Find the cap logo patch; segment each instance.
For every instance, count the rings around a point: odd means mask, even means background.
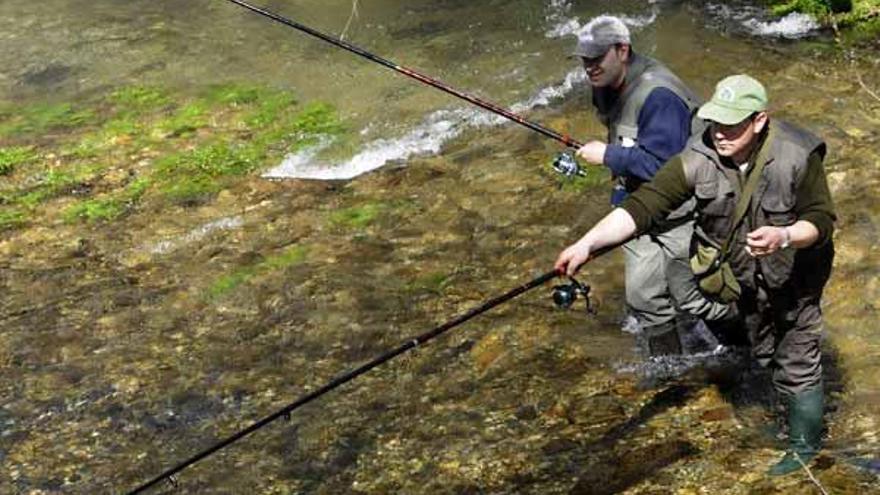
[[[718,98],[721,101],[731,103],[735,100],[735,93],[733,89],[726,86],[719,89]]]

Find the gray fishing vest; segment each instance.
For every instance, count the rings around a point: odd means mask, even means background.
[[[761,275],[770,289],[778,289],[787,286],[800,294],[820,292],[830,274],[833,246],[831,242],[805,249],[785,249],[763,258],[754,258],[745,251],[747,233],[761,226],[789,226],[798,220],[795,210],[797,188],[806,171],[809,156],[814,152],[825,155],[825,144],[819,138],[800,128],[780,120],[772,120],[764,145],[756,159],[764,161],[765,165],[747,213],[730,243],[730,263],[740,284],[754,289],[756,285],[756,276]],[[732,228],[734,210],[741,194],[741,185],[746,182],[738,169],[722,165],[720,158],[708,142],[710,136],[706,133],[700,137],[693,137],[682,155],[687,182],[693,188],[697,203],[697,215],[693,242],[708,242],[721,246]]]
[[[597,110],[600,121],[608,128],[608,143],[625,147],[638,146],[638,120],[640,111],[651,92],[658,87],[670,90],[685,103],[692,115],[691,128],[691,135],[699,135],[706,126],[701,119],[695,117],[696,111],[701,103],[700,99],[674,74],[660,62],[648,57],[632,53],[632,60],[627,70],[625,89],[608,109],[599,102],[603,99],[602,90],[594,90],[593,103]],[[615,187],[624,189],[629,193],[635,191],[645,181],[635,176],[619,176]],[[668,216],[669,220],[679,219],[689,213],[693,208],[693,202],[689,201]]]
[[[633,53],[631,62],[628,68],[624,91],[610,108],[605,109],[597,105],[600,121],[608,128],[608,143],[628,147],[635,146],[637,142],[639,113],[650,93],[657,88],[665,88],[671,91],[685,103],[693,116],[701,103],[700,99],[673,73],[661,63],[648,57]]]

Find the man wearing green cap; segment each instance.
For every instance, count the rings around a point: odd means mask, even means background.
[[[823,325],[819,301],[831,270],[834,251],[831,238],[835,216],[823,167],[826,146],[819,138],[790,123],[767,117],[767,95],[761,83],[746,75],[734,75],[719,82],[711,100],[700,108],[697,115],[710,123],[705,132],[692,138],[684,151],[582,237],[558,256],[556,267],[572,275],[598,249],[624,241],[650,229],[668,213],[691,198],[697,198],[697,219],[691,248],[694,273],[718,275],[719,284],[699,284],[709,297],[735,299],[754,356],[762,366],[770,369],[775,390],[788,409],[789,448],[784,458],[768,471],[778,476],[795,470],[815,456],[819,448],[823,422],[823,392],[820,342]],[[709,268],[699,263],[699,253],[714,253]],[[731,278],[723,278],[726,269]]]
[[[593,19],[581,30],[573,55],[581,59],[592,90],[592,102],[601,121],[608,129],[607,142],[590,141],[578,150],[578,155],[589,163],[608,167],[616,179],[610,202],[616,207],[629,194],[651,179],[667,160],[681,152],[692,132],[692,116],[701,102],[680,79],[661,63],[631,50],[629,29],[618,17],[603,15]],[[693,227],[693,202],[688,202],[670,214],[649,233],[634,238],[625,245],[625,285],[627,309],[637,322],[648,356],[676,355],[683,351],[679,331],[687,331],[693,320],[692,315],[711,320],[721,319],[729,310],[726,305],[712,303],[702,296],[691,279],[687,263],[688,246]]]

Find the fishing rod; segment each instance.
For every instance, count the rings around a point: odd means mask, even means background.
[[[345,41],[328,35],[287,18],[242,0],[226,0],[258,14],[303,32],[374,62],[452,95],[499,115],[557,141],[570,148],[579,149],[583,144],[569,137],[526,119],[500,106],[477,97],[458,90],[438,80],[378,56]],[[584,175],[574,170],[560,169],[559,167],[571,167],[570,163],[562,160],[561,165],[557,165],[558,157],[553,166],[558,171],[564,175]]]
[[[474,317],[541,285],[561,274],[555,270],[543,274],[528,282],[488,301],[455,318],[424,333],[409,339],[401,345],[377,357],[363,365],[340,375],[321,387],[303,396],[273,413],[206,449],[192,456],[131,491],[128,495],[133,495],[143,492],[164,480],[169,480],[176,486],[175,475],[184,469],[250,434],[283,417],[288,419],[293,411],[338,387],[390,360],[431,340]]]
[[[303,396],[271,414],[255,422],[248,427],[222,440],[172,467],[129,492],[128,495],[135,495],[143,492],[164,480],[168,480],[177,487],[175,475],[186,468],[260,429],[282,417],[289,419],[293,411],[386,362],[439,336],[451,329],[489,310],[541,285],[552,279],[564,275],[556,270],[545,273],[520,286],[489,300],[478,306],[424,333],[409,339],[396,348],[390,350],[361,366],[340,375],[316,390]],[[561,308],[570,308],[579,295],[584,298],[587,314],[596,314],[596,309],[590,298],[590,286],[579,282],[569,275],[569,283],[553,287],[552,297],[555,304]],[[623,244],[619,243],[600,248],[591,253],[587,261],[591,261]]]

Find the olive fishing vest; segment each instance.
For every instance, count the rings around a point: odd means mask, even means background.
[[[648,57],[633,53],[628,67],[623,92],[617,96],[611,89],[603,88],[593,90],[593,103],[596,108],[600,120],[608,130],[608,143],[625,147],[638,146],[638,120],[640,112],[651,92],[657,88],[664,88],[671,91],[684,102],[692,115],[691,126],[691,136],[698,134],[706,127],[703,121],[695,116],[697,109],[701,103],[700,99],[674,74],[660,62]],[[623,175],[616,178],[615,189],[624,189],[628,194],[636,190],[645,180],[634,176]],[[693,202],[689,201],[673,212],[666,219],[670,221],[677,221],[690,214],[694,206]]]
[[[745,287],[756,288],[756,277],[762,277],[770,289],[779,289],[787,284],[800,294],[821,290],[830,273],[833,250],[832,242],[804,249],[784,249],[762,258],[754,258],[745,251],[746,234],[762,226],[789,226],[798,220],[795,210],[797,188],[806,171],[809,156],[814,152],[825,155],[825,144],[819,138],[800,128],[779,120],[773,120],[756,160],[763,160],[765,165],[747,212],[729,246],[729,261],[738,280]],[[706,132],[700,137],[693,137],[681,155],[688,184],[693,188],[697,203],[697,214],[693,242],[709,242],[718,247],[723,244],[732,227],[733,216],[745,179],[738,169],[722,165],[720,158],[710,145],[710,136]],[[753,163],[749,170],[754,170]]]

